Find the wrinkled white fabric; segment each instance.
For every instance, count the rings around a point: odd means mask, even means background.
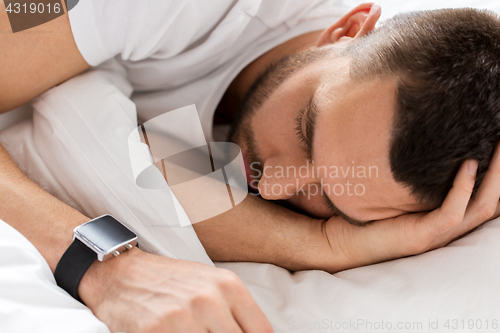
[[[113,215],[125,223],[139,235],[141,248],[147,251],[175,258],[211,263],[191,226],[182,228],[179,219],[187,219],[187,216],[178,214],[169,189],[150,190],[138,187],[135,182],[129,155],[128,139],[131,132],[137,127],[135,107],[126,94],[130,92],[123,70],[112,60],[96,71],[91,71],[74,78],[42,95],[33,104],[35,112],[33,117],[34,129],[33,135],[36,149],[54,178],[79,205],[92,218],[108,213]]]

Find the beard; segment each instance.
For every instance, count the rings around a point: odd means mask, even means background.
[[[246,168],[250,168],[247,172],[254,181],[250,185],[251,190],[258,191],[257,185],[263,172],[263,164],[259,152],[259,146],[256,140],[251,123],[252,116],[284,81],[300,69],[332,53],[331,48],[314,48],[285,56],[275,63],[270,65],[257,79],[250,88],[237,111],[229,133],[227,141],[246,147],[246,152],[244,152]]]

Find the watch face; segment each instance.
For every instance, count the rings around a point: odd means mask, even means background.
[[[105,254],[110,252],[118,246],[129,242],[133,240],[138,236],[133,232],[111,216],[107,215],[84,224],[76,229],[75,232],[78,236],[82,237],[86,242],[90,242],[100,252]]]

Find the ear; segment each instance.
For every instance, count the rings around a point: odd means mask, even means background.
[[[327,29],[323,31],[317,41],[316,46],[319,47],[337,42],[341,37],[357,38],[362,36],[373,30],[381,14],[381,7],[376,3],[363,3],[355,8],[345,15],[333,25]]]

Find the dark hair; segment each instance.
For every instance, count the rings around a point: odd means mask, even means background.
[[[393,125],[390,152],[390,163],[394,179],[406,185],[419,200],[436,206],[440,205],[451,188],[460,165],[467,159],[475,159],[479,163],[474,193],[482,181],[496,145],[500,138],[500,21],[493,12],[466,8],[415,12],[400,14],[387,21],[378,29],[350,45],[342,54],[351,58],[351,77],[366,80],[367,77],[396,76],[398,80],[396,112]]]

